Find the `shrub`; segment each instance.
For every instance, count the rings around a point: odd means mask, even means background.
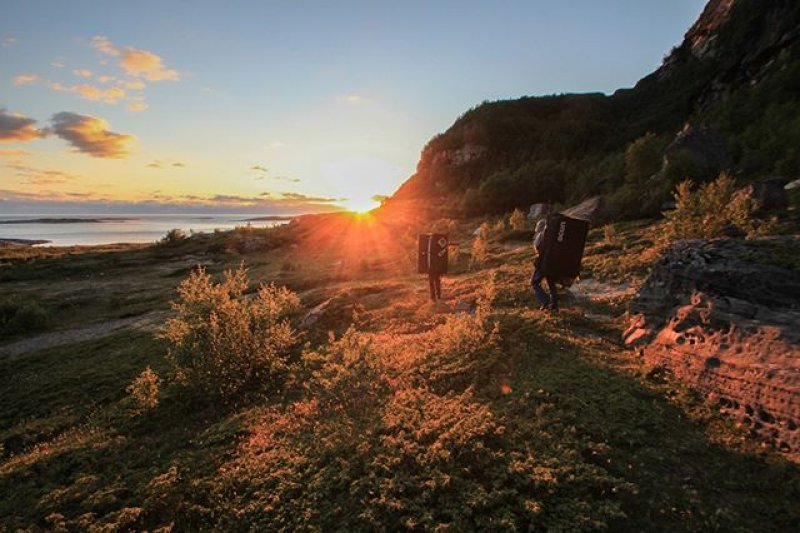
[[[525,229],[526,225],[526,218],[520,209],[516,208],[513,212],[509,220],[510,225],[513,231],[521,231]]]
[[[49,313],[37,300],[29,300],[21,301],[15,298],[8,298],[0,302],[0,337],[42,330],[47,329],[51,323],[51,318]]]
[[[140,375],[136,377],[126,390],[136,406],[140,410],[147,410],[156,407],[158,403],[158,397],[160,389],[158,375],[148,366]]]
[[[716,180],[703,185],[697,190],[692,189],[692,182],[687,180],[679,184],[674,194],[676,205],[675,210],[665,213],[665,226],[662,238],[668,241],[697,238],[712,238],[722,236],[733,230],[750,235],[757,234],[765,229],[754,219],[753,214],[757,206],[748,193],[737,189],[734,180],[726,173],[721,173]]]
[[[482,265],[486,260],[488,256],[487,239],[484,235],[485,232],[481,231],[474,239],[472,245],[470,263],[470,267]]]
[[[170,229],[167,234],[161,239],[160,244],[165,245],[176,245],[181,243],[187,239],[187,235],[183,230],[178,228]]]
[[[226,271],[222,283],[213,283],[210,276],[201,268],[193,272],[178,288],[179,299],[172,305],[179,315],[169,320],[160,335],[170,342],[168,358],[180,379],[228,404],[234,404],[251,396],[280,392],[290,374],[296,354],[296,334],[289,320],[299,308],[299,300],[292,291],[272,285],[262,285],[253,298],[242,297],[249,283],[246,270],[242,265],[237,271]]]

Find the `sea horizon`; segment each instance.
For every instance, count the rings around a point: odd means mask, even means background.
[[[187,233],[210,233],[216,230],[231,230],[238,226],[270,227],[288,222],[297,215],[273,215],[261,213],[239,213],[235,214],[197,213],[193,214],[177,213],[114,213],[51,214],[47,213],[31,213],[27,214],[0,214],[0,240],[45,241],[44,246],[102,245],[124,243],[142,243],[157,242],[173,229],[179,229]]]

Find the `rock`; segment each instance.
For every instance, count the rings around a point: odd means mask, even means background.
[[[680,157],[687,157],[698,170],[709,172],[716,172],[732,167],[723,139],[706,128],[694,128],[687,123],[683,129],[666,149],[664,157],[665,167],[670,165],[674,160]]]
[[[604,210],[605,205],[601,196],[595,196],[584,201],[577,205],[562,211],[562,214],[575,218],[588,221],[593,225],[597,224],[602,220],[605,215]]]
[[[545,217],[551,213],[553,208],[552,204],[539,203],[530,205],[528,214],[528,218],[532,220],[537,220],[541,218]]]
[[[756,201],[760,208],[769,210],[778,209],[785,209],[788,205],[788,197],[786,191],[786,180],[778,178],[753,183],[746,186],[742,190],[749,193],[752,199]]]
[[[432,164],[435,166],[441,165],[452,166],[460,166],[482,157],[487,153],[488,147],[472,144],[466,144],[459,149],[445,150],[437,153],[433,158]]]
[[[653,268],[652,272],[631,303],[632,321],[624,336],[626,346],[643,346],[645,363],[651,368],[663,368],[704,395],[715,397],[729,415],[751,428],[753,434],[771,442],[795,460],[800,461],[800,432],[788,429],[800,419],[800,272],[780,265],[775,259],[800,248],[800,236],[754,239],[724,239],[709,241],[684,241],[673,246]]]
[[[306,314],[300,323],[301,328],[305,329],[311,326],[319,321],[322,316],[326,313],[328,307],[333,299],[332,297],[316,306]]]

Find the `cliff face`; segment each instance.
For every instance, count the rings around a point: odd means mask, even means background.
[[[468,215],[540,202],[575,201],[598,194],[612,194],[623,185],[622,153],[631,142],[648,132],[671,139],[687,121],[710,124],[728,137],[728,145],[738,143],[734,137],[766,110],[750,108],[748,116],[725,109],[725,101],[742,108],[741,101],[754,101],[749,93],[762,91],[755,106],[797,101],[792,90],[800,90],[800,2],[793,0],[710,0],[696,23],[686,33],[683,41],[668,54],[660,68],[638,82],[634,88],[618,90],[613,96],[590,94],[541,97],[485,103],[463,114],[447,131],[433,138],[424,149],[415,174],[395,193],[395,199],[426,198],[446,207],[462,206]],[[734,164],[753,174],[774,174],[769,161],[752,163],[743,149],[736,149]],[[492,193],[490,185],[517,197],[514,203],[486,201],[470,208],[467,195],[484,197]],[[790,149],[788,140],[776,150],[782,158]],[[800,111],[783,109],[787,121]],[[793,168],[793,159],[783,166]]]

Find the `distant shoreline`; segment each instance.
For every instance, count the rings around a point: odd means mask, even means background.
[[[127,218],[107,217],[109,218],[38,218],[34,219],[4,220],[0,220],[0,225],[5,224],[68,224],[91,223],[101,223],[113,221],[128,221],[133,219]]]
[[[277,215],[270,215],[266,216],[258,217],[244,219],[245,222],[260,221],[283,221],[292,220],[298,217],[297,216]]]
[[[0,238],[0,246],[29,246],[43,244],[47,244],[53,241],[48,240],[38,239],[12,239]]]

